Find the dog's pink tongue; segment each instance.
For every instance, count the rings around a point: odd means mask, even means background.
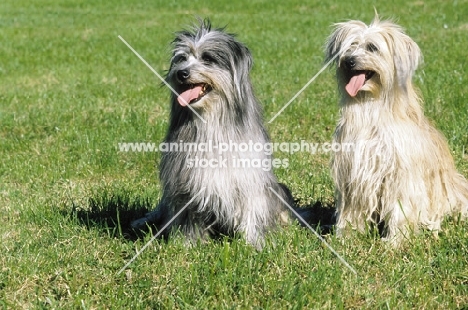
[[[199,95],[202,90],[202,86],[194,86],[194,87],[185,91],[180,94],[179,95],[177,99],[180,105],[183,106],[187,106],[193,100],[199,97]]]
[[[359,74],[352,77],[349,82],[346,86],[345,88],[349,95],[352,97],[356,96],[356,95],[360,89],[361,89],[365,82],[365,73],[361,73],[363,74]]]

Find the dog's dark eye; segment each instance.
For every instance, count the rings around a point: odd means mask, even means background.
[[[211,55],[207,53],[203,53],[202,58],[203,61],[207,63],[216,63],[216,62],[215,58]]]
[[[172,62],[177,64],[178,63],[179,63],[183,62],[187,60],[187,56],[182,54],[178,54],[180,55],[175,55]]]
[[[366,48],[368,50],[366,51],[373,52],[377,52],[378,50],[378,48],[374,45],[375,44],[369,43]]]

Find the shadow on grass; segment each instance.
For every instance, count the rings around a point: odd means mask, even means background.
[[[68,212],[68,215],[77,220],[79,224],[91,229],[91,228],[101,230],[110,236],[115,237],[121,237],[126,239],[133,240],[143,237],[142,232],[138,232],[132,229],[130,223],[134,220],[143,216],[148,212],[154,209],[155,205],[153,197],[146,195],[138,196],[121,191],[109,192],[108,190],[104,190],[99,193],[97,193],[88,198],[85,206],[73,204],[71,212]]]
[[[71,212],[67,211],[67,215],[77,220],[80,225],[102,231],[112,237],[119,237],[134,241],[145,236],[150,230],[157,231],[157,227],[148,227],[148,229],[136,230],[132,229],[131,222],[144,216],[155,208],[157,193],[137,193],[119,188],[112,189],[104,188],[94,190],[84,205],[72,204]],[[335,209],[332,204],[317,201],[309,205],[303,206],[299,206],[295,208],[301,217],[305,219],[310,226],[321,234],[327,234],[331,233],[335,222]],[[301,221],[298,221],[301,226],[306,227]],[[221,235],[222,239],[227,236]]]
[[[308,205],[303,206],[299,206],[295,209],[299,214],[312,228],[316,230],[323,235],[331,233],[336,222],[335,212],[336,210],[332,203],[325,203],[320,201],[316,201]],[[306,227],[300,220],[299,223],[302,227]]]

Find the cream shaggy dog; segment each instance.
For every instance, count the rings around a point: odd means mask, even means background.
[[[353,151],[336,153],[331,164],[332,175],[336,186],[337,233],[342,236],[349,227],[363,232],[367,226],[383,227],[383,236],[395,244],[422,227],[435,231],[439,230],[444,216],[461,214],[465,218],[468,212],[468,182],[456,169],[447,142],[441,133],[435,129],[424,115],[421,105],[422,101],[412,83],[412,77],[422,58],[418,45],[397,25],[390,21],[381,21],[377,16],[369,26],[360,21],[350,21],[337,24],[326,45],[326,57],[329,61],[336,57],[338,87],[341,94],[340,117],[334,136],[334,143],[354,143]]]

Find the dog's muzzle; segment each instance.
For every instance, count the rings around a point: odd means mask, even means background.
[[[177,78],[180,83],[184,83],[190,76],[190,71],[187,69],[181,69],[183,70],[178,70],[176,74],[177,76]]]
[[[355,57],[346,57],[343,61],[343,62],[345,66],[348,70],[352,70],[354,69],[356,65],[356,61]]]
[[[356,57],[352,56],[348,56],[350,57],[345,57],[342,61],[343,66],[346,71],[346,80],[347,78],[345,89],[351,97],[355,97],[368,80],[371,79],[375,72],[370,70],[366,70],[358,69],[358,65]]]
[[[176,72],[176,77],[178,82],[180,86],[179,94],[177,98],[178,101],[181,106],[186,106],[193,103],[197,102],[203,98],[206,94],[212,90],[212,88],[209,84],[205,83],[197,83],[189,82],[190,78],[190,69],[181,69]]]

